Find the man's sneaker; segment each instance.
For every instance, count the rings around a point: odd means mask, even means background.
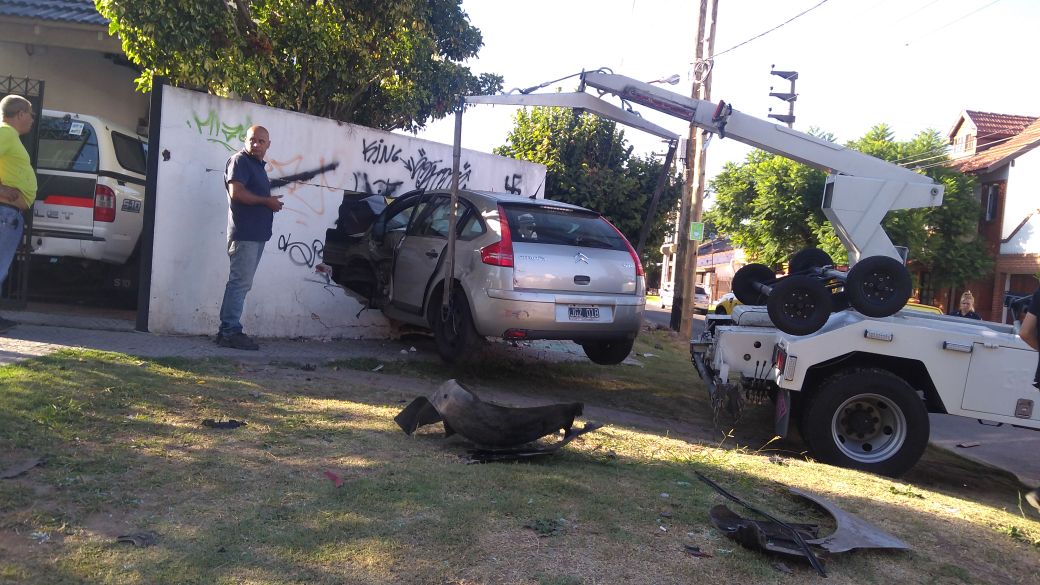
[[[258,350],[260,346],[244,333],[236,333],[229,336],[219,336],[217,343],[222,347],[244,350]]]
[[[1040,488],[1036,488],[1025,495],[1025,500],[1039,512],[1040,512]]]
[[[17,322],[0,317],[0,333],[5,333],[9,330],[18,325]]]
[[[218,332],[215,337],[214,336],[213,342],[218,345],[221,345],[224,338],[223,334],[219,332]]]

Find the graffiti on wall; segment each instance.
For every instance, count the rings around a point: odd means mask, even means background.
[[[206,141],[221,144],[230,152],[236,152],[245,139],[246,132],[252,124],[250,117],[246,117],[244,122],[232,123],[222,122],[216,109],[211,109],[205,114],[201,115],[197,112],[192,112],[192,118],[186,121],[187,125],[206,137]]]

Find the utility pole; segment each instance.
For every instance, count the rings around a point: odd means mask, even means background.
[[[697,249],[698,243],[689,239],[690,222],[701,222],[704,192],[706,154],[705,147],[705,132],[691,124],[689,128],[689,144],[692,151],[687,158],[682,205],[680,211],[679,249],[677,254],[681,260],[681,272],[677,273],[673,311],[681,307],[680,334],[687,337],[691,335],[696,283]],[[710,60],[713,55],[718,6],[718,0],[701,0],[696,43],[693,87],[691,97],[695,99],[710,101],[710,91],[712,72]],[[709,1],[711,2],[710,31],[705,35]]]

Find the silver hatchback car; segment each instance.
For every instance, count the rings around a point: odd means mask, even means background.
[[[600,364],[618,364],[626,358],[641,327],[645,300],[645,280],[641,263],[628,240],[600,214],[574,205],[507,194],[464,190],[460,194],[455,266],[456,280],[453,319],[447,322],[441,319],[450,194],[442,191],[404,194],[380,211],[381,198],[358,194],[355,200],[345,199],[336,228],[328,230],[323,257],[337,283],[393,320],[433,329],[440,356],[450,362],[471,356],[484,336],[511,339],[568,339],[580,343],[589,359]]]

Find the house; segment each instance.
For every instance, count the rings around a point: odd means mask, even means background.
[[[96,11],[93,0],[0,0],[0,77],[30,78],[44,81],[43,104],[45,108],[99,116],[126,127],[142,129],[147,123],[148,95],[135,91],[134,80],[139,73],[125,57],[118,39],[108,35],[108,21]]]
[[[952,147],[950,167],[978,178],[975,194],[983,207],[979,222],[979,232],[995,259],[993,272],[952,292],[949,299],[957,298],[963,289],[971,290],[976,298],[976,310],[987,320],[1008,322],[1012,319],[1003,303],[1005,292],[1024,294],[1031,293],[1038,288],[1037,276],[1040,272],[1040,155],[1040,120],[1032,116],[1008,115],[965,110],[948,135]]]

